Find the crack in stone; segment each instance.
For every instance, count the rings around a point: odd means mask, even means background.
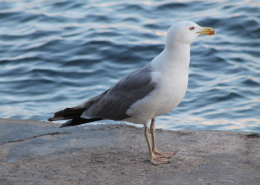
[[[242,184],[233,179],[227,179],[225,180],[233,181],[237,184]]]
[[[8,143],[12,143],[25,141],[31,139],[37,138],[42,136],[51,135],[69,135],[72,133],[68,132],[51,132],[53,133],[48,133],[40,135],[34,136],[30,138],[20,139],[22,140],[8,141],[0,144],[0,146]]]

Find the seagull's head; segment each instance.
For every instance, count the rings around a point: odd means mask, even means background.
[[[216,34],[214,29],[209,27],[202,27],[193,22],[189,21],[181,21],[172,25],[167,32],[166,45],[171,45],[177,42],[180,43],[180,42],[182,43],[191,44],[197,36],[202,35],[214,35]]]

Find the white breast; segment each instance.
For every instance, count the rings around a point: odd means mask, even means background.
[[[162,115],[170,111],[176,107],[182,100],[186,92],[187,87],[188,83],[188,78],[189,57],[185,60],[188,60],[186,64],[174,62],[172,62],[166,57],[165,53],[161,53],[159,56],[152,61],[152,66],[153,70],[152,75],[152,81],[157,84],[155,90],[147,96],[133,104],[127,111],[127,114],[131,117],[124,120],[138,124],[145,124],[149,119],[154,118],[160,115]]]

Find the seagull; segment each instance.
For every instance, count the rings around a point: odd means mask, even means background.
[[[155,117],[168,113],[180,104],[186,92],[188,84],[188,75],[190,59],[190,45],[198,35],[215,35],[215,29],[208,27],[201,27],[195,23],[190,21],[181,21],[173,24],[168,30],[164,50],[148,64],[142,68],[133,72],[126,76],[109,89],[77,106],[69,108],[56,112],[53,118],[49,118],[48,121],[67,120],[61,127],[73,126],[101,120],[107,120],[124,121],[144,125],[144,134],[148,147],[150,162],[155,165],[164,164],[168,164],[171,156],[175,155],[175,153],[158,151],[156,147],[155,136]],[[148,126],[151,120],[150,128],[151,136],[151,141],[148,131]]]

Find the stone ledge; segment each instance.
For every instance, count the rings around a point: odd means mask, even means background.
[[[260,138],[258,134],[243,133],[239,133],[227,131],[197,131],[193,130],[169,131],[158,129],[156,133],[158,149],[164,151],[172,151],[177,154],[170,159],[171,164],[155,166],[148,161],[148,152],[142,129],[124,124],[90,125],[86,125],[75,127],[58,128],[59,124],[30,120],[20,120],[0,119],[0,185],[13,184],[109,184],[174,184],[178,185],[185,184],[201,185],[212,184],[242,184],[259,185],[260,179]]]

